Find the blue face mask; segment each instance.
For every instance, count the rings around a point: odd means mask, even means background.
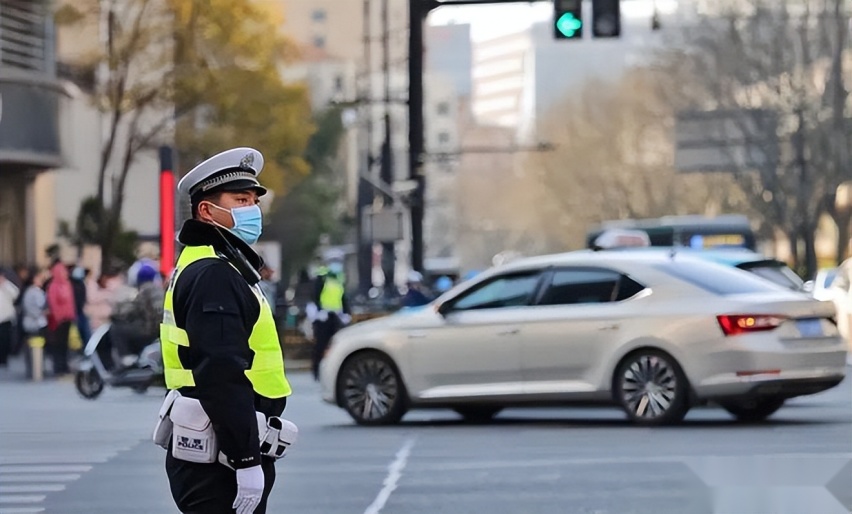
[[[245,242],[250,245],[256,243],[262,232],[262,214],[259,205],[250,205],[252,206],[238,207],[229,210],[234,222],[234,226],[228,230]],[[219,209],[229,211],[227,209],[211,204]]]

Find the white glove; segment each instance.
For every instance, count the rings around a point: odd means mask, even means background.
[[[328,312],[324,310],[319,310],[316,316],[316,320],[321,321],[319,322],[324,322],[328,320]]]
[[[318,310],[317,305],[311,302],[306,305],[305,313],[307,318],[311,323],[316,320]]]
[[[238,488],[237,495],[232,507],[236,512],[236,514],[252,514],[261,502],[265,483],[264,474],[260,465],[236,470],[236,477]]]
[[[352,321],[352,319],[350,315],[345,313],[339,314],[339,318],[342,323],[342,324],[347,325]]]

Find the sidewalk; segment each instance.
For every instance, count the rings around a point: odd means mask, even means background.
[[[26,381],[26,368],[23,354],[9,357],[7,366],[3,367],[0,367],[0,383],[9,382],[19,382]],[[54,378],[45,376],[45,380],[55,380]]]

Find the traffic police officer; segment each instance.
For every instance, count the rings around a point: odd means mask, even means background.
[[[251,248],[261,234],[261,213],[257,199],[267,192],[256,179],[263,166],[263,156],[252,148],[236,148],[216,155],[197,165],[178,183],[179,192],[191,198],[192,218],[183,225],[178,239],[185,246],[178,260],[166,293],[161,339],[167,387],[186,397],[197,399],[210,420],[221,454],[219,463],[201,464],[175,458],[170,449],[166,459],[166,468],[174,501],[182,512],[204,514],[266,512],[267,499],[275,479],[274,459],[261,455],[257,411],[268,418],[282,414],[291,389],[285,375],[282,353],[271,310],[258,285],[262,259]]]
[[[308,318],[312,320],[315,343],[312,354],[312,371],[316,381],[319,377],[319,366],[326,352],[335,333],[351,321],[349,305],[345,290],[343,275],[343,262],[338,259],[334,259],[325,267],[319,269],[315,281],[313,298],[307,309]]]

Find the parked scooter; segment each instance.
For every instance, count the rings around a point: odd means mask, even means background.
[[[115,387],[128,387],[142,395],[150,386],[165,386],[164,371],[159,340],[155,340],[143,348],[134,364],[128,367],[122,367],[117,356],[113,350],[113,345],[110,336],[110,324],[105,324],[95,330],[84,349],[84,354],[75,377],[75,384],[79,393],[86,399],[96,399],[107,385]]]

